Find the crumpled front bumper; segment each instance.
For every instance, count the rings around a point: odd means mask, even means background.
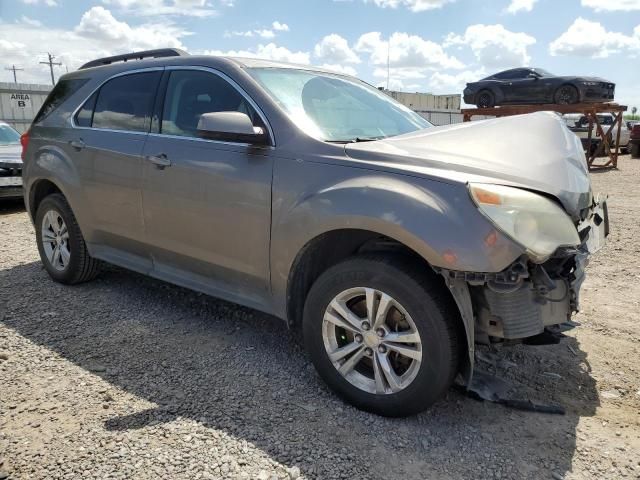
[[[462,375],[469,380],[473,369],[475,343],[487,344],[503,340],[515,341],[537,336],[547,329],[557,328],[570,320],[572,313],[579,311],[579,296],[589,258],[603,247],[609,232],[609,219],[606,197],[596,197],[584,218],[577,227],[582,242],[578,247],[560,248],[553,257],[542,264],[534,264],[525,256],[518,259],[505,271],[494,274],[437,270],[443,277],[457,304],[465,327],[469,357],[468,369]]]
[[[607,198],[598,196],[594,200],[594,205],[590,211],[589,215],[578,225],[578,231],[583,242],[576,254],[576,268],[574,274],[575,279],[571,282],[572,306],[572,311],[579,311],[579,295],[582,284],[586,278],[585,270],[589,262],[589,257],[603,248],[606,242],[606,238],[609,234],[610,225],[608,211]]]

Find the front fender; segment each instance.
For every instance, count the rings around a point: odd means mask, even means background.
[[[271,261],[274,298],[283,300],[275,309],[284,314],[287,283],[290,271],[298,254],[308,242],[327,232],[342,229],[357,229],[371,231],[398,241],[417,253],[433,266],[456,270],[479,272],[497,272],[504,269],[523,253],[521,248],[499,232],[477,210],[470,198],[465,185],[447,183],[409,176],[393,174],[348,166],[284,160],[275,163],[274,180]]]

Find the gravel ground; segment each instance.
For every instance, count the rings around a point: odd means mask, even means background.
[[[640,161],[622,157],[619,170],[593,173],[594,190],[609,192],[613,231],[607,246],[592,262],[584,289],[583,310],[575,319],[582,324],[557,346],[497,348],[482,355],[500,361],[483,366],[512,382],[519,396],[565,405],[566,416],[525,412],[471,399],[455,389],[429,411],[408,419],[386,419],[357,411],[334,397],[318,378],[295,338],[278,319],[110,266],[95,282],[69,288],[50,282],[38,259],[33,229],[21,204],[2,202],[0,212],[0,479],[72,479],[78,478],[265,479],[316,478],[543,479],[640,478],[640,247],[636,235],[640,227]]]

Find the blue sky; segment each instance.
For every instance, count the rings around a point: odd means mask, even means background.
[[[390,54],[390,87],[397,90],[460,93],[465,83],[502,69],[524,65],[539,66],[558,74],[577,74],[601,76],[617,83],[616,101],[640,107],[640,0],[261,0],[12,0],[0,0],[0,56],[4,67],[15,64],[25,70],[18,73],[19,80],[46,83],[49,77],[47,67],[37,63],[46,51],[53,53],[64,65],[55,69],[58,75],[92,58],[134,50],[172,46],[184,48],[190,52],[264,57],[320,65],[356,75],[377,85],[386,85],[386,63],[388,50]],[[12,73],[1,68],[0,80],[12,81]]]

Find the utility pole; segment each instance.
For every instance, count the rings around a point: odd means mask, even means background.
[[[49,65],[50,69],[52,85],[55,85],[55,80],[54,76],[53,67],[54,65],[58,66],[62,65],[61,62],[54,62],[55,56],[48,52],[47,51],[48,61],[42,61],[38,63],[42,64],[46,64]]]
[[[13,71],[14,83],[18,83],[17,80],[16,71],[21,71],[25,69],[23,68],[18,68],[14,65],[13,64],[11,68],[7,67],[4,70]]]

